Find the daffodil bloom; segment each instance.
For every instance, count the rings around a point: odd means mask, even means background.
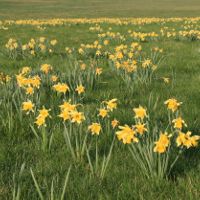
[[[191,137],[190,136],[190,140],[193,147],[196,147],[198,145],[198,141],[200,138],[200,136],[196,135],[195,135]]]
[[[33,87],[39,88],[41,84],[41,80],[39,76],[35,76],[31,78],[31,83]]]
[[[72,112],[76,110],[77,105],[70,104],[69,102],[65,101],[62,105],[58,106],[62,109],[61,110],[69,111],[67,112]]]
[[[179,131],[178,136],[176,139],[177,146],[181,146],[181,145],[185,144],[186,138],[185,133],[181,132],[180,133]]]
[[[45,52],[46,49],[46,46],[44,44],[39,44],[39,46],[42,52]],[[49,73],[44,71],[46,74]],[[43,70],[42,70],[43,71]]]
[[[74,111],[76,112],[72,112],[71,115],[71,122],[74,123],[75,123],[75,122],[79,124],[84,120],[85,120],[85,117],[83,113],[81,112],[80,112]]]
[[[34,104],[30,101],[26,101],[28,102],[23,102],[22,105],[22,110],[25,111],[26,111],[27,115],[30,111],[34,112],[33,107],[34,109]]]
[[[54,84],[53,89],[60,93],[64,93],[64,95],[67,91],[71,91],[70,90],[67,84],[61,83],[59,83],[55,85]]]
[[[92,123],[89,127],[88,125],[88,130],[90,130],[93,136],[94,135],[96,135],[94,134],[99,135],[101,130],[101,125],[98,123]]]
[[[82,54],[80,55],[84,54],[84,50],[81,48],[78,49],[79,54]]]
[[[131,52],[129,52],[128,55],[129,58],[132,58],[134,54]]]
[[[67,110],[65,109],[60,113],[61,114],[57,116],[61,117],[64,121],[69,120],[71,119],[70,112]]]
[[[105,118],[108,114],[108,110],[104,109],[99,109],[99,116],[102,116],[100,117]]]
[[[111,121],[112,128],[114,129],[119,123],[119,121],[115,119]]]
[[[26,45],[22,45],[22,51],[23,51],[27,50],[28,46],[25,44]]]
[[[139,123],[135,125],[134,128],[135,128],[137,133],[142,134],[140,135],[145,134],[143,133],[147,131],[147,128],[145,128],[145,124],[143,124]]]
[[[26,94],[31,95],[35,92],[34,91],[33,87],[29,86],[31,87],[26,88]]]
[[[46,118],[42,116],[39,115],[36,119],[35,124],[39,125],[37,126],[39,127],[43,125],[46,126],[45,121]]]
[[[102,74],[102,70],[104,69],[97,67],[96,70],[95,74],[98,75]]]
[[[154,71],[159,67],[157,65],[152,65],[152,70]]]
[[[35,55],[35,51],[33,50],[30,51],[31,55],[35,56],[33,55]]]
[[[103,42],[105,46],[109,44],[109,40],[104,40],[104,42]]]
[[[184,120],[180,117],[179,117],[175,119],[171,122],[174,123],[174,128],[179,129],[181,130],[183,126],[183,125],[187,127],[187,126]]]
[[[28,85],[32,84],[32,78],[29,78],[29,79],[24,76],[25,75],[20,74],[18,75],[16,75],[17,81],[18,86],[21,87],[30,86]]]
[[[50,117],[49,111],[52,109],[47,109],[43,106],[44,107],[40,110],[39,111],[39,116],[43,117],[44,118]]]
[[[100,56],[101,55],[101,51],[99,50],[97,50],[96,53],[97,56]]]
[[[40,37],[39,40],[41,43],[45,43],[44,42],[46,38],[44,37]]]
[[[81,70],[85,70],[86,68],[86,64],[84,63],[83,62],[80,66]]]
[[[163,153],[165,152],[167,147],[168,147],[170,142],[169,137],[166,132],[165,133],[161,133],[161,134],[158,141],[154,143],[157,145],[154,147],[154,152]]]
[[[147,59],[143,61],[142,66],[144,68],[146,68],[152,64],[151,60],[149,59]]]
[[[147,116],[146,109],[141,106],[137,107],[139,108],[134,108],[133,111],[135,114],[135,118],[138,118],[143,120],[145,116],[146,117]]]
[[[52,109],[48,109],[48,110],[43,106],[44,107],[40,110],[39,111],[39,115],[37,117],[35,122],[38,126],[39,127],[43,125],[46,126],[45,121],[47,117],[51,117],[49,113],[49,111]]]
[[[54,46],[57,44],[57,40],[55,39],[53,40],[51,40],[50,43],[53,47]]]
[[[26,74],[30,72],[31,70],[31,68],[26,66],[27,67],[23,67],[21,71],[21,74],[25,75]]]
[[[117,59],[121,60],[124,56],[122,52],[120,51],[121,52],[117,52],[116,55]]]
[[[52,70],[52,66],[49,64],[42,64],[41,67],[41,71],[45,73],[46,74],[48,74],[49,71]]]
[[[0,72],[0,84],[6,83],[10,81],[11,79],[12,78],[8,75],[3,74],[5,73]]]
[[[121,141],[125,144],[130,144],[132,141],[137,143],[139,141],[137,137],[135,137],[136,132],[131,128],[127,125],[123,126],[119,126],[119,130],[120,128],[121,130],[116,132],[116,133],[118,140],[123,140]]]
[[[108,101],[105,101],[105,102],[107,105],[107,109],[111,111],[114,111],[112,110],[117,108],[117,99],[115,98],[116,99],[112,99]]]
[[[78,92],[79,96],[80,94],[85,92],[85,87],[82,86],[82,85],[78,85],[80,86],[77,86],[76,91]]]
[[[71,54],[72,52],[72,50],[68,47],[65,48],[65,49],[67,53]]]
[[[8,75],[6,75],[5,79],[6,83],[10,81],[11,79],[12,78]]]
[[[29,49],[31,49],[33,51],[34,48],[36,43],[34,39],[31,39],[29,43],[28,44]]]
[[[54,75],[51,76],[51,81],[54,82],[56,82],[58,79],[58,77]]]
[[[171,110],[173,111],[171,112],[175,112],[182,103],[183,102],[178,102],[177,100],[172,98],[173,99],[169,99],[163,103],[166,104],[168,109]]]
[[[165,84],[166,82],[168,84],[170,81],[170,79],[166,77],[162,77],[162,78]]]
[[[16,75],[17,83],[19,87],[23,87],[23,86],[27,85],[27,78],[25,78],[23,74],[18,74],[20,75]]]
[[[115,66],[117,69],[121,68],[122,64],[120,62],[116,61],[115,64]]]
[[[178,133],[178,137],[176,139],[177,146],[185,146],[186,148],[195,147],[198,145],[198,141],[200,138],[200,136],[194,135],[195,136],[191,136],[192,133],[189,131],[186,133],[180,132]]]

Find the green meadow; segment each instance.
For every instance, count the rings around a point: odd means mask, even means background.
[[[145,17],[173,17],[182,16],[180,17],[198,16],[199,14],[200,5],[198,0],[158,0],[93,0],[33,0],[28,0],[30,1],[22,0],[2,0],[0,3],[0,14],[1,18],[8,19],[36,18],[50,18],[55,17],[61,18],[61,17],[65,18],[70,17],[74,18],[81,17]]]
[[[156,127],[162,131],[170,132],[168,121],[169,111],[164,103],[168,99],[173,98],[182,103],[178,114],[185,120],[187,127],[182,128],[184,133],[190,130],[193,135],[200,135],[200,106],[200,41],[200,20],[194,21],[187,19],[178,22],[168,21],[136,24],[132,23],[123,24],[103,22],[83,23],[66,23],[54,25],[20,25],[7,23],[3,20],[32,19],[72,18],[114,18],[147,17],[199,17],[200,2],[196,0],[161,0],[115,0],[93,0],[76,0],[72,1],[66,0],[0,0],[0,71],[12,78],[9,83],[0,82],[0,199],[27,200],[43,199],[48,200],[77,199],[118,200],[170,200],[183,200],[187,199],[198,200],[200,196],[200,146],[182,149],[176,146],[176,140],[170,142],[174,144],[174,155],[181,149],[182,153],[170,173],[160,179],[146,177],[128,149],[131,144],[124,144],[116,138],[116,133],[120,128],[111,129],[107,127],[111,120],[117,119],[122,127],[126,124],[131,127],[135,122],[133,109],[141,105],[148,111],[152,127]],[[151,81],[141,82],[136,78],[130,79],[121,72],[117,71],[115,66],[107,56],[95,56],[96,49],[92,48],[87,53],[80,55],[81,44],[93,44],[97,40],[102,47],[99,51],[112,54],[118,46],[124,44],[130,47],[132,43],[138,43],[142,48],[142,53],[134,52],[139,66],[146,58],[152,59],[152,48],[158,47],[163,50],[160,62],[155,61],[157,66]],[[79,131],[79,127],[83,128],[81,137],[88,133],[87,146],[81,159],[74,160],[63,124],[70,127],[69,122],[63,122],[59,116],[61,103],[70,99],[74,103],[82,105],[77,107],[85,116],[85,120],[81,126],[72,123],[74,127],[72,134]],[[15,55],[5,47],[10,38],[16,39],[19,46],[28,43],[32,38],[37,41],[44,36],[48,42],[56,38],[57,42],[52,53],[47,52],[43,53],[37,48],[35,57],[28,52],[23,54],[20,49],[15,51]],[[39,75],[42,83],[40,89],[35,89],[33,96],[26,95],[23,87],[20,88],[16,81],[16,76],[24,66],[29,66],[32,70],[28,77]],[[74,68],[81,63],[85,63],[87,67],[93,66],[102,68],[102,73],[99,78],[93,77],[95,84],[91,85],[89,79],[85,79]],[[109,162],[103,177],[99,176],[100,165],[96,173],[92,173],[91,166],[88,157],[87,150],[91,151],[91,162],[97,162],[95,155],[98,153],[99,163],[103,162],[104,156],[108,154],[114,137],[114,144]],[[117,109],[109,113],[108,119],[104,120],[98,116],[99,108],[105,105],[102,102],[117,98]],[[51,75],[57,75],[60,82],[68,84],[70,88],[69,94],[59,94],[52,90],[53,85],[50,81]],[[35,123],[39,110],[44,106],[50,110],[50,116],[47,120],[46,126],[38,127]],[[88,125],[98,121],[102,126],[102,130],[99,135],[92,135],[88,129]],[[124,38],[107,37],[109,44],[105,46],[102,38],[97,36],[106,32],[120,33]],[[131,36],[130,31],[134,32],[147,33],[154,32],[159,34],[156,38],[149,36],[143,41],[137,37]],[[27,114],[22,109],[22,103],[30,99],[35,105],[34,111]],[[41,71],[41,64],[50,64],[54,70],[45,76]],[[81,83],[86,87],[83,97],[78,96],[75,91],[76,86]],[[49,147],[42,148],[44,128],[46,132]],[[165,29],[169,33],[176,32],[176,36],[161,36],[161,29]],[[184,30],[188,31],[195,30],[196,34],[184,36],[179,32]],[[95,152],[95,141],[98,137],[98,152]],[[74,52],[70,54],[65,51],[66,46]],[[101,30],[91,30],[91,27],[100,26]],[[169,83],[163,82],[163,77],[169,78]],[[77,142],[71,138],[72,146]],[[48,50],[49,45],[45,44]]]

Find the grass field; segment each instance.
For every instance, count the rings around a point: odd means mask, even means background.
[[[27,0],[0,0],[0,18],[8,19],[35,18],[50,18],[71,17],[75,18],[80,17],[161,17],[194,16],[199,16],[200,4],[198,0],[133,0]]]
[[[2,0],[0,6],[0,52],[0,199],[11,199],[15,200],[24,199],[56,199],[96,199],[100,200],[109,199],[142,199],[153,200],[157,199],[198,200],[200,196],[200,166],[199,147],[191,138],[179,140],[179,147],[177,139],[181,132],[191,131],[193,135],[200,135],[200,118],[199,114],[200,90],[200,18],[176,19],[116,19],[118,17],[194,17],[199,15],[200,4],[197,0],[185,1],[154,0],[98,1],[80,0],[70,1]],[[101,19],[61,21],[47,20],[54,18],[77,18],[81,17],[93,18],[110,17],[114,19]],[[179,102],[183,102],[173,111],[167,108],[164,102],[174,97]],[[167,131],[166,140],[159,147],[164,148],[164,152],[159,152],[159,148],[155,148],[161,133]],[[133,108],[138,108],[140,104],[146,110],[148,116],[138,117]],[[114,119],[118,119],[120,126],[128,125],[130,129],[122,133],[119,126],[113,128],[111,124]],[[176,126],[172,120],[182,116],[187,126],[181,121],[182,128]],[[169,162],[163,177],[161,164],[169,155]],[[101,127],[99,134],[89,128],[92,123],[98,123]],[[147,129],[144,134],[140,134],[135,125],[144,124]],[[30,101],[34,104],[33,110],[25,110],[23,104]],[[60,82],[70,89],[62,94],[61,88],[55,86]],[[64,101],[68,102],[72,107],[63,110],[59,107]],[[79,85],[84,85],[85,91],[79,95],[76,90]],[[105,159],[109,161],[104,174],[101,170]],[[50,116],[39,111],[44,105],[49,111]],[[171,170],[170,165],[180,152],[179,158]],[[100,109],[105,109],[108,114],[104,117],[99,113]],[[26,21],[31,18],[38,19],[46,18],[46,21]],[[3,21],[7,19],[21,19],[25,21]],[[130,148],[136,148],[135,155],[131,153]],[[75,114],[85,115],[81,118],[75,118]],[[70,118],[63,121],[63,113]],[[28,94],[28,88],[35,92]],[[56,76],[59,80],[54,80],[51,76]],[[46,121],[46,128],[43,122],[38,119]],[[34,80],[39,80],[39,86]],[[113,98],[114,103],[108,103]]]

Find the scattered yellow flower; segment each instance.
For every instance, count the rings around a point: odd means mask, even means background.
[[[150,59],[145,59],[142,63],[142,67],[145,68],[149,67],[152,63]]]
[[[33,87],[30,86],[26,88],[26,94],[31,95],[35,92],[34,91]]]
[[[143,133],[147,131],[147,128],[145,128],[145,124],[143,124],[139,123],[135,125],[134,128],[135,128],[137,133],[142,134],[140,135],[145,134]]]
[[[40,110],[39,111],[39,115],[45,118],[48,117],[50,117],[49,111],[52,109],[47,109],[43,106],[44,107]]]
[[[170,78],[164,77],[162,77],[162,78],[165,84],[166,82],[167,84],[170,82]]]
[[[82,112],[78,112],[76,111],[71,113],[71,119],[72,117],[71,122],[74,123],[75,122],[79,124],[84,120],[85,120],[85,117],[83,113]]]
[[[23,67],[21,71],[21,74],[24,75],[30,72],[31,72],[31,68],[26,66],[27,67]]]
[[[57,115],[62,118],[63,118],[64,121],[71,119],[70,112],[68,110],[64,109],[60,114],[61,115]]]
[[[69,91],[70,91],[70,90],[67,84],[61,83],[57,83],[57,84],[53,86],[53,89],[60,93],[64,93],[64,94]]]
[[[146,109],[141,106],[137,107],[139,108],[134,108],[133,111],[135,114],[135,118],[138,118],[143,120],[145,116],[146,117],[147,116]]]
[[[44,43],[46,38],[44,37],[40,37],[39,40],[41,43]]]
[[[24,112],[25,110],[28,115],[30,111],[34,112],[33,107],[34,109],[34,104],[30,101],[26,101],[28,102],[23,102],[22,105],[22,109]]]
[[[111,111],[114,111],[112,110],[117,108],[117,99],[115,98],[108,101],[105,101],[105,102],[107,105],[107,109]]]
[[[109,44],[109,40],[104,40],[104,42],[103,42],[105,46]]]
[[[57,44],[57,40],[55,39],[53,40],[51,40],[50,43],[53,47],[54,46]]]
[[[54,82],[55,82],[59,79],[58,78],[56,75],[52,75],[51,77],[51,81]]]
[[[83,85],[78,85],[80,86],[77,86],[76,91],[77,91],[79,95],[85,92],[85,87],[81,86]]]
[[[120,128],[121,130],[116,132],[116,133],[118,140],[123,140],[121,141],[125,144],[130,144],[132,141],[137,143],[139,141],[138,138],[135,137],[136,132],[131,128],[127,125],[123,126],[119,126],[119,130]]]
[[[51,117],[49,113],[49,111],[52,109],[46,109],[43,105],[43,107],[40,111],[39,109],[39,114],[36,119],[35,124],[39,125],[37,126],[39,127],[43,125],[46,126],[45,121],[47,117]]]
[[[63,110],[65,110],[69,112],[72,112],[76,110],[77,105],[70,104],[69,102],[65,101],[62,105],[58,106]]]
[[[96,75],[98,75],[102,74],[102,70],[104,69],[97,67],[96,69],[96,73],[95,71]]]
[[[101,130],[101,125],[98,123],[92,123],[89,127],[88,125],[88,130],[90,130],[93,136],[95,133],[96,135],[100,135],[99,134]]]
[[[119,123],[119,121],[115,119],[114,120],[113,119],[111,123],[113,130]]]
[[[107,116],[108,114],[108,110],[104,109],[99,109],[99,116],[101,116],[103,118]]]
[[[166,132],[165,133],[161,133],[161,134],[158,141],[154,143],[157,145],[154,147],[154,152],[163,153],[165,152],[167,147],[168,147],[170,142],[169,137]]]
[[[171,110],[173,111],[171,112],[175,112],[182,103],[183,102],[178,102],[176,99],[172,98],[173,99],[169,99],[163,103],[166,104],[168,109]]]
[[[35,124],[39,125],[37,126],[39,127],[43,125],[45,126],[46,125],[45,122],[45,117],[39,115],[36,119]]]
[[[180,132],[178,133],[178,137],[176,139],[177,146],[185,146],[186,148],[195,147],[198,145],[198,141],[200,138],[200,136],[194,135],[195,136],[191,136],[191,132],[189,131],[186,133]]]
[[[180,129],[181,130],[183,126],[183,125],[187,127],[187,126],[184,120],[180,117],[179,117],[175,119],[171,122],[174,123],[174,128]]]
[[[41,71],[45,73],[45,74],[49,74],[47,73],[52,70],[52,66],[49,64],[42,64],[41,67]]]

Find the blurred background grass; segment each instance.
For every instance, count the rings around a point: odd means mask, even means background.
[[[0,19],[10,19],[33,18],[48,18],[69,17],[73,18],[80,17],[159,17],[198,16],[200,9],[200,0],[0,0]]]

